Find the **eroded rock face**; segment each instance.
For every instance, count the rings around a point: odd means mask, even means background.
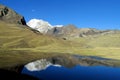
[[[23,16],[20,15],[11,9],[3,5],[0,5],[0,20],[10,23],[20,24],[25,25],[26,25],[26,22]]]

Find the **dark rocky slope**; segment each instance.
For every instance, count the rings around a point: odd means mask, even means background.
[[[0,5],[0,20],[10,23],[19,24],[26,25],[26,22],[23,16],[20,15],[11,9],[3,5]]]

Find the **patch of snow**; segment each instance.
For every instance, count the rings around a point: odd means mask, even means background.
[[[52,27],[63,27],[63,25],[55,25]]]

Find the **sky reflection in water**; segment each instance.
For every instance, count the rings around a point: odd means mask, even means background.
[[[46,70],[38,71],[34,71],[32,72],[28,71],[25,67],[22,72],[23,73],[28,74],[34,76],[43,80],[120,80],[120,68],[107,67],[103,66],[91,66],[89,67],[81,66],[78,65],[72,68],[58,67],[52,66],[48,67]]]

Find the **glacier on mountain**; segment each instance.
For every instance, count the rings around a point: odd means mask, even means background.
[[[41,19],[31,19],[27,24],[28,26],[36,30],[37,30],[42,33],[48,33],[46,32],[54,27],[62,27],[64,25],[55,25],[53,26],[48,22]]]

